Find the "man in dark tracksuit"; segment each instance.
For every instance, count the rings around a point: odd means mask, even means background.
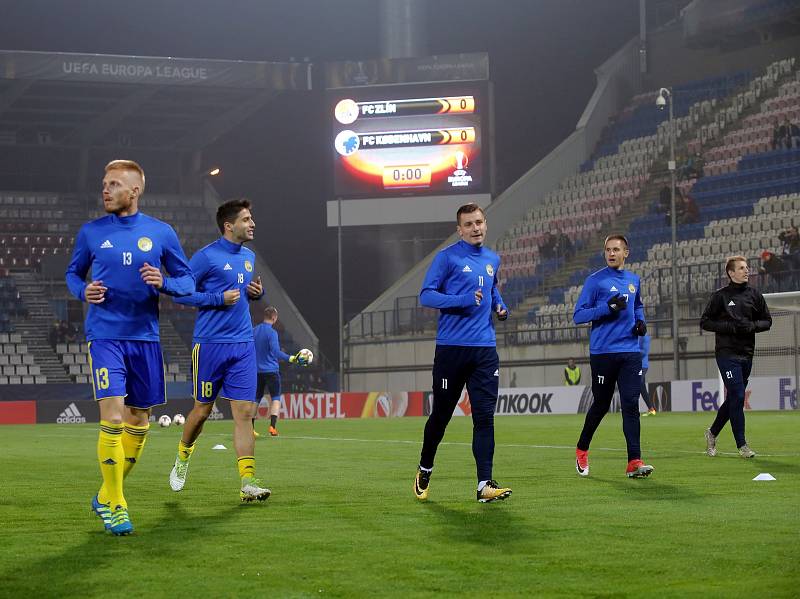
[[[486,218],[478,204],[470,203],[457,210],[457,232],[462,240],[441,250],[434,259],[426,275],[420,294],[420,302],[423,306],[440,309],[433,370],[433,402],[430,416],[426,422],[419,465],[414,483],[414,494],[421,502],[427,499],[435,455],[465,385],[469,394],[473,423],[473,438],[472,447],[477,469],[477,500],[482,503],[506,499],[513,491],[498,484],[492,477],[494,445],[494,414],[498,395],[499,367],[493,313],[503,320],[507,319],[508,311],[497,288],[497,275],[501,259],[496,253],[483,246],[486,232]]]
[[[731,256],[726,263],[726,273],[730,280],[729,284],[713,293],[700,320],[701,329],[715,333],[715,356],[727,393],[725,400],[720,406],[716,418],[710,428],[705,431],[707,456],[716,456],[716,439],[729,419],[739,453],[743,458],[753,458],[756,454],[746,443],[745,432],[744,399],[752,364],[755,342],[755,334],[771,329],[772,319],[762,293],[748,285],[749,271],[746,258],[742,256]]]

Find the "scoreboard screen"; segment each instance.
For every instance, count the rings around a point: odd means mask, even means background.
[[[334,159],[334,192],[337,197],[385,197],[409,195],[444,195],[485,192],[488,187],[488,143],[484,138],[489,118],[487,83],[461,82],[457,84],[413,85],[337,89],[329,94],[329,108],[333,125],[331,148]]]

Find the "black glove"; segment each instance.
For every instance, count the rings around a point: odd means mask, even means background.
[[[623,296],[618,294],[608,300],[607,303],[609,307],[614,314],[626,309],[627,305],[627,299]]]
[[[755,332],[755,324],[751,321],[737,321],[735,325],[736,332],[739,334],[749,334]]]
[[[638,336],[645,336],[647,333],[647,327],[644,321],[640,320],[637,320],[633,328],[633,333]]]
[[[505,309],[499,304],[497,304],[495,312],[499,321],[504,321],[508,319],[509,315],[509,311],[507,308]]]

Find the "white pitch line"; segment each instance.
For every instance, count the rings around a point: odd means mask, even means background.
[[[369,443],[421,445],[421,440],[379,439],[347,438],[293,435],[281,435],[281,439],[294,440]],[[512,448],[537,449],[574,450],[576,446],[524,444],[512,444],[496,443],[496,447]],[[705,454],[705,451],[699,450],[692,451],[676,449],[662,450],[647,448],[646,452],[655,454],[664,453],[671,454],[676,453],[690,455]],[[82,438],[90,435],[96,435],[96,430],[90,429],[84,434],[48,434],[36,435],[41,438]],[[597,452],[627,452],[624,448],[592,447],[590,451]],[[770,454],[758,453],[756,457],[800,457],[800,453],[780,454]],[[230,437],[232,433],[204,433],[201,437]],[[471,447],[471,443],[442,441],[439,445],[466,446]],[[718,451],[719,455],[736,456],[738,452],[728,452]]]
[[[395,444],[408,444],[421,445],[421,440],[400,440],[378,439],[343,438],[311,436],[290,436],[282,435],[283,439],[322,441],[357,442]],[[523,444],[512,444],[496,443],[496,447],[536,449],[574,450],[576,446]],[[705,454],[705,451],[669,450],[657,450],[647,449],[648,452],[657,453],[679,453],[691,455]],[[618,448],[592,447],[590,451],[617,452],[626,452],[626,449]],[[760,453],[755,457],[800,457],[800,454],[766,454]],[[449,442],[443,441],[439,445],[467,446],[471,447],[471,442]],[[737,452],[717,452],[722,455],[738,455]]]

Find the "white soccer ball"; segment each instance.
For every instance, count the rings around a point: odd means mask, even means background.
[[[185,418],[182,414],[178,413],[179,414],[175,414],[172,420],[173,424],[177,426],[182,426],[185,422]]]
[[[158,422],[159,426],[163,427],[165,428],[170,426],[172,422],[171,418],[167,415],[163,415],[159,417]]]
[[[308,349],[304,348],[298,352],[298,357],[299,361],[303,362],[310,365],[313,362],[314,356],[312,351]]]

